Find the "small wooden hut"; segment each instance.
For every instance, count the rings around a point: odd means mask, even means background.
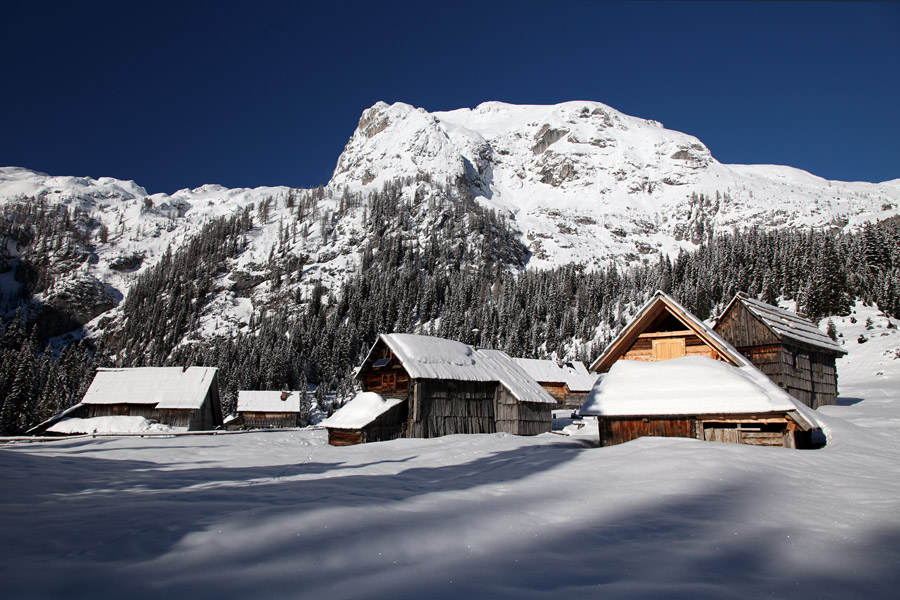
[[[328,441],[330,445],[339,446],[355,445],[368,442],[383,441],[404,437],[408,412],[406,402],[399,398],[383,398],[378,393],[364,392],[354,398],[321,424],[328,430]]]
[[[458,342],[434,337],[406,334],[380,335],[356,374],[365,392],[375,392],[384,399],[400,400],[404,406],[391,413],[392,419],[401,420],[384,425],[392,436],[398,426],[403,437],[435,437],[449,434],[505,432],[522,435],[533,435],[550,431],[552,419],[551,411],[557,401],[507,355],[500,351],[475,348]],[[367,435],[366,441],[373,441],[373,436]]]
[[[838,393],[836,359],[848,353],[805,317],[781,308],[773,306],[740,293],[731,302],[717,320],[714,329],[720,336],[734,346],[759,369],[790,394],[811,408],[835,404]]]
[[[252,429],[281,428],[289,428],[300,427],[305,424],[301,422],[302,412],[307,412],[308,407],[305,393],[301,391],[242,391],[238,392],[237,410],[243,428]]]
[[[81,402],[84,407],[80,412],[87,418],[122,415],[127,416],[140,416],[164,424],[189,430],[209,430],[223,424],[216,369],[209,367],[142,367],[130,368],[99,369]]]
[[[667,294],[658,291],[591,365],[591,372],[606,373],[618,360],[631,360],[652,362],[687,356],[703,356],[741,367],[748,362],[737,350],[718,335],[714,331]]]
[[[597,379],[597,375],[590,373],[581,361],[560,361],[517,358],[512,359],[520,366],[552,396],[557,400],[558,408],[569,408],[576,409],[581,406]]]

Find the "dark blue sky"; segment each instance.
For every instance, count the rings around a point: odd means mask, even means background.
[[[363,110],[379,100],[402,101],[431,111],[470,107],[489,100],[534,104],[590,99],[699,137],[722,163],[785,163],[831,179],[881,181],[900,177],[900,2],[625,2],[576,0],[497,2],[307,2],[63,2],[3,0],[1,25],[0,165],[21,166],[58,175],[110,176],[137,181],[152,193],[215,183],[233,187],[276,185],[308,187],[326,183]]]

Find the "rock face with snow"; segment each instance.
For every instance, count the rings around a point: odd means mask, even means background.
[[[432,113],[403,104],[378,103],[363,113],[359,126],[340,157],[330,184],[333,188],[376,189],[391,180],[426,176],[465,184],[480,203],[515,217],[533,255],[533,266],[570,262],[596,264],[610,260],[633,260],[652,252],[666,252],[701,241],[715,232],[750,226],[841,226],[895,214],[900,203],[900,181],[878,184],[831,182],[790,167],[763,165],[724,165],[715,160],[706,146],[697,138],[664,128],[660,123],[628,116],[597,102],[571,102],[550,106],[520,106],[488,101],[476,108]]]
[[[570,102],[553,106],[517,106],[490,101],[475,108],[432,113],[406,105],[378,103],[366,110],[338,161],[331,181],[323,188],[301,191],[283,187],[229,189],[213,184],[169,194],[152,194],[132,181],[53,176],[15,167],[0,167],[0,201],[11,224],[0,239],[0,316],[9,317],[24,296],[74,317],[72,322],[108,322],[139,276],[158,263],[168,250],[178,251],[213,219],[251,209],[252,226],[241,241],[247,245],[220,266],[197,329],[207,333],[227,325],[240,329],[260,307],[277,306],[287,297],[307,298],[318,285],[333,289],[364,262],[364,248],[374,226],[365,222],[367,195],[391,188],[390,200],[417,206],[403,243],[423,245],[448,217],[431,199],[439,192],[451,200],[470,199],[504,217],[519,237],[515,248],[495,260],[510,268],[545,268],[574,262],[589,269],[615,262],[622,265],[693,247],[711,234],[739,227],[842,227],[899,214],[900,180],[878,184],[831,182],[790,167],[727,165],[717,162],[700,140],[594,102]],[[35,237],[16,223],[22,206],[40,205],[60,233]],[[27,245],[42,252],[41,273],[29,275],[16,266]],[[472,235],[468,243],[472,252],[483,246]],[[87,298],[84,307],[69,306],[78,298]]]

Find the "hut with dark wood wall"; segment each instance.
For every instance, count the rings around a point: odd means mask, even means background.
[[[581,361],[562,361],[516,358],[512,359],[520,366],[552,396],[558,401],[558,408],[568,408],[577,409],[581,406],[597,379],[597,375],[589,372]]]
[[[601,445],[614,445],[644,436],[689,437],[704,440],[809,448],[816,425],[814,417],[802,411],[797,401],[775,385],[730,344],[664,292],[657,292],[590,367],[601,375],[580,411],[581,415],[598,417]],[[740,402],[730,397],[729,384],[748,391]],[[717,374],[718,386],[709,387],[710,374]]]
[[[400,400],[405,408],[396,408],[390,413],[395,421],[383,422],[381,427],[392,437],[435,437],[449,434],[506,432],[521,435],[533,435],[549,431],[552,420],[551,409],[556,406],[556,400],[507,355],[500,351],[475,348],[458,342],[434,337],[406,334],[381,335],[356,373],[364,391],[375,393],[385,399]],[[365,441],[377,441],[367,433]]]
[[[238,391],[237,411],[240,417],[242,427],[251,429],[280,428],[291,428],[303,426],[300,422],[302,403],[307,403],[306,394],[301,391],[242,391]]]
[[[406,431],[408,408],[405,400],[398,398],[384,398],[374,392],[363,392],[355,397],[321,424],[328,430],[328,441],[330,445],[345,446],[377,441],[386,441],[403,437]]]
[[[805,317],[781,308],[770,305],[741,293],[736,295],[717,320],[713,329],[723,338],[733,345],[759,369],[790,394],[811,408],[835,404],[838,393],[836,359],[848,353]]]
[[[164,424],[192,431],[213,429],[222,424],[222,417],[216,369],[211,367],[142,367],[132,368],[99,369],[81,402],[80,415],[86,418],[113,416],[140,416]]]

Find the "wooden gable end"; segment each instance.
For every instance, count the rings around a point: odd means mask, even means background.
[[[600,358],[591,366],[591,370],[604,374],[619,360],[659,361],[686,356],[704,356],[717,360],[722,360],[734,365],[736,361],[731,357],[700,328],[695,325],[691,317],[682,313],[680,308],[666,301],[665,296],[660,295],[626,327],[622,334],[611,344]]]
[[[401,396],[405,397],[408,393],[410,384],[410,377],[400,361],[383,340],[379,339],[358,372],[357,377],[364,391],[377,393],[385,397],[394,397]]]
[[[783,341],[764,322],[744,306],[743,302],[735,301],[717,321],[714,328],[717,333],[741,352],[744,348],[780,345]]]

